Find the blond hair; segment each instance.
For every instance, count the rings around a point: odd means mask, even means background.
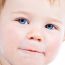
[[[1,10],[5,2],[5,0],[0,0],[0,10]]]

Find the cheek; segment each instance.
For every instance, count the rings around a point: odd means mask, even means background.
[[[47,46],[46,55],[46,62],[48,62],[52,61],[52,58],[53,60],[58,50],[58,48],[59,48],[62,41],[61,38],[61,36],[57,35],[59,37],[56,37],[56,35],[54,36],[52,36],[54,37],[49,39],[48,37],[47,43],[48,42]]]
[[[23,31],[22,33],[23,29],[21,32],[21,29],[16,27],[16,25],[10,24],[6,25],[3,25],[5,26],[0,28],[2,29],[1,32],[1,42],[2,46],[1,44],[3,53],[4,54],[10,57],[11,53],[12,55],[15,54],[18,47],[19,46],[21,45],[19,44],[22,39],[24,38],[25,34]]]

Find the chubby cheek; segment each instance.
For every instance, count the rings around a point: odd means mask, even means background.
[[[7,26],[4,25],[5,28],[2,27],[2,42],[3,54],[4,54],[9,57],[13,57],[16,52],[17,52],[17,48],[20,46],[20,42],[24,37],[24,32],[21,32],[18,28],[13,25],[5,25]],[[6,30],[6,31],[5,32],[5,30]]]
[[[59,48],[62,41],[60,37],[57,35],[59,37],[55,37],[55,35],[51,40],[51,38],[47,40],[48,44],[47,44],[46,57],[46,61],[47,63],[52,61],[54,58]]]

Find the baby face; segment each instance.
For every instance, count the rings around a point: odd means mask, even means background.
[[[45,65],[49,63],[55,56],[60,45],[64,39],[64,18],[63,18],[65,14],[62,9],[62,8],[65,9],[61,6],[60,8],[58,1],[57,3],[56,1],[54,5],[50,4],[48,0],[26,0],[28,1],[24,0],[6,0],[5,6],[4,7],[1,13],[0,31],[0,54],[3,59],[3,61],[2,59],[3,65],[7,64],[9,65],[13,64],[11,65]]]

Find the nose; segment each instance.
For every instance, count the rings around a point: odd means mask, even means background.
[[[37,32],[33,31],[35,32],[30,32],[27,34],[27,38],[30,40],[37,41],[38,42],[42,42],[43,40],[43,36],[41,35],[42,34]]]

